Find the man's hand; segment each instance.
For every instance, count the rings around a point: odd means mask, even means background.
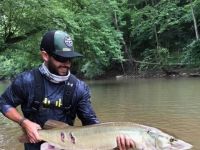
[[[21,126],[23,127],[27,135],[28,139],[30,143],[35,143],[40,142],[40,138],[38,132],[39,129],[41,129],[40,125],[31,121],[27,119],[25,120],[24,120]]]
[[[127,150],[131,148],[136,148],[136,146],[134,142],[131,138],[129,138],[124,135],[119,135],[121,136],[117,136],[116,140],[117,142],[117,146],[119,149],[120,150]]]

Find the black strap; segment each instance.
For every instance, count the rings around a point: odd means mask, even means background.
[[[32,103],[32,106],[31,106],[33,110],[39,111],[40,108],[43,100],[44,100],[45,94],[44,80],[41,73],[40,72],[38,68],[33,70],[35,82],[34,97],[34,99]]]
[[[67,82],[66,80],[63,98],[63,105],[65,109],[65,110],[69,110],[72,106],[73,94],[74,96],[73,92],[74,93],[76,86],[77,78],[73,75],[71,74],[68,80]]]
[[[39,69],[35,69],[33,70],[34,72],[35,84],[34,95],[34,99],[31,106],[33,110],[38,111],[43,107],[47,107],[47,106],[43,104],[43,102],[45,95],[45,91],[44,80],[41,73],[40,73]],[[69,113],[72,106],[72,101],[74,93],[76,86],[77,78],[73,75],[71,74],[68,80],[66,81],[64,89],[63,102],[62,100],[63,106],[59,107],[54,107],[55,105],[53,104],[49,105],[49,108],[53,109],[57,108],[59,109],[63,109],[67,112],[65,113]]]

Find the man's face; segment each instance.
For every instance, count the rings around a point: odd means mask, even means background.
[[[62,76],[66,76],[68,73],[70,69],[71,65],[71,59],[66,59],[66,60],[61,62],[54,57],[53,56],[49,56],[48,62],[47,60],[46,62],[47,66],[50,72],[54,74]]]

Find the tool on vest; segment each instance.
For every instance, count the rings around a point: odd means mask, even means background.
[[[44,78],[40,72],[39,69],[34,69],[34,74],[35,82],[34,99],[31,105],[32,109],[35,111],[39,111],[43,108],[60,109],[61,109],[67,113],[70,113],[70,108],[71,110],[72,104],[73,94],[76,86],[77,78],[73,75],[71,74],[68,80],[65,84],[64,90],[63,101],[60,99],[54,102],[49,102],[51,101],[46,98],[45,97],[45,93]]]
[[[61,109],[63,105],[62,102],[62,100],[61,99],[54,101],[56,102],[52,101],[51,101],[46,98],[44,98],[43,102],[42,100],[43,107],[48,108],[49,107],[50,108],[54,108],[54,107],[58,109]]]

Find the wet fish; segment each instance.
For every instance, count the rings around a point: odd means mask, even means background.
[[[70,127],[57,128],[46,130],[39,130],[39,134],[42,140],[47,142],[58,149],[71,150],[109,150],[117,148],[116,140],[117,135],[124,135],[132,139],[135,143],[137,150],[187,150],[192,148],[192,145],[163,132],[156,128],[134,123],[128,122],[109,122],[105,123],[80,127]]]

